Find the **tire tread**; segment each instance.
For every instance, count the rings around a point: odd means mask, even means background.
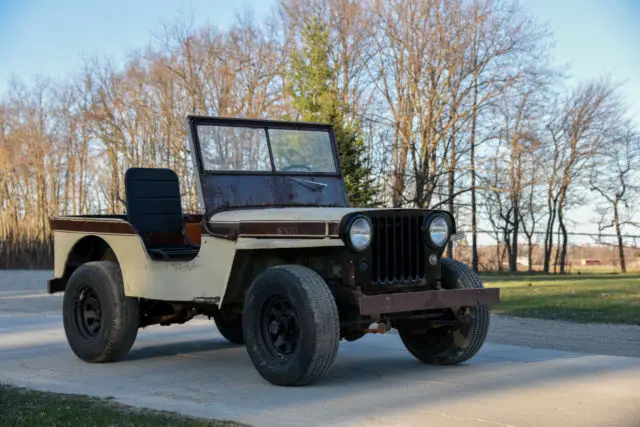
[[[311,308],[318,326],[319,337],[317,336],[313,358],[311,363],[305,375],[297,381],[296,385],[306,385],[315,381],[326,373],[334,361],[339,345],[340,337],[339,316],[334,297],[326,283],[314,270],[298,265],[283,265],[276,267],[293,275],[299,280],[305,292],[305,298]]]
[[[136,299],[125,296],[120,266],[114,261],[92,261],[81,265],[72,275],[65,295],[64,310],[68,311],[72,296],[66,293],[75,290],[75,282],[91,283],[96,289],[105,286],[110,295],[112,304],[107,307],[103,307],[103,312],[110,310],[111,325],[105,327],[109,332],[102,348],[96,354],[91,351],[84,351],[79,348],[80,343],[73,342],[77,339],[69,320],[65,321],[65,329],[71,348],[78,357],[89,363],[108,363],[122,359],[131,349],[137,337],[139,322],[139,309]],[[105,304],[106,300],[100,303]]]
[[[451,363],[460,363],[468,360],[477,354],[485,342],[490,324],[490,315],[488,306],[484,305],[475,307],[476,320],[474,322],[465,346],[463,352],[458,355]],[[479,277],[466,265],[456,260],[448,258],[443,258],[442,263],[448,266],[457,274],[459,278],[458,282],[466,289],[480,289],[484,288],[483,284]]]
[[[408,351],[416,358],[425,363],[439,365],[449,365],[462,363],[473,357],[482,347],[486,339],[490,323],[490,313],[487,305],[470,307],[474,315],[474,320],[462,347],[456,347],[452,344],[448,350],[439,354],[429,354],[416,345],[415,338],[408,329],[399,330],[400,337]],[[443,257],[442,262],[443,277],[451,275],[450,279],[455,279],[455,283],[448,283],[458,289],[480,289],[484,287],[479,277],[466,265],[454,259]]]
[[[247,349],[254,366],[265,379],[273,384],[283,386],[302,386],[311,384],[326,374],[333,362],[338,350],[340,338],[340,324],[338,310],[333,294],[324,279],[314,270],[298,265],[280,265],[269,268],[253,282],[247,294],[243,317],[246,321],[244,326]],[[295,307],[300,315],[304,314],[306,327],[312,328],[311,332],[315,339],[305,345],[306,351],[298,355],[304,362],[288,373],[283,372],[276,374],[268,367],[262,348],[256,344],[259,340],[253,330],[257,325],[256,310],[261,309],[254,299],[255,295],[269,293],[269,283],[274,280],[280,282],[284,287],[296,292],[296,298],[302,307]]]

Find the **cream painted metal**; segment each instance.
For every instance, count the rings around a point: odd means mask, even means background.
[[[115,253],[121,268],[126,296],[171,301],[188,301],[199,300],[206,301],[223,297],[235,255],[235,242],[203,235],[199,254],[191,261],[155,261],[150,258],[140,237],[136,235],[124,235],[101,233],[87,233],[55,231],[55,277],[62,277],[68,254],[79,240],[87,236],[96,236],[105,240]]]

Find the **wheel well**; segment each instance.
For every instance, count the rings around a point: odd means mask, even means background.
[[[106,241],[97,236],[86,236],[79,240],[73,247],[69,253],[66,261],[63,278],[57,280],[53,292],[60,292],[65,290],[68,279],[78,267],[85,263],[93,261],[108,260],[118,263],[117,257],[112,249]]]
[[[291,249],[273,249],[238,251],[236,255],[224,297],[220,305],[220,310],[229,313],[242,314],[246,293],[255,278],[270,267],[286,264],[301,265],[310,268],[320,275],[327,283],[333,294],[340,313],[341,319],[346,321],[351,320],[357,308],[353,299],[352,288],[343,282],[343,273],[341,265],[345,264],[344,257],[346,251],[332,247],[319,247],[321,248]]]
[[[222,302],[222,307],[231,305],[240,306],[244,303],[246,292],[255,278],[269,267],[285,264],[294,264],[307,266],[320,274],[323,278],[328,279],[333,275],[328,266],[339,263],[334,260],[341,255],[333,248],[309,248],[304,250],[294,249],[241,250],[236,253],[226,292]]]

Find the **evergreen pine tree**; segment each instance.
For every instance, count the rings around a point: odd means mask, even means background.
[[[302,47],[293,55],[288,78],[288,90],[292,97],[294,106],[300,114],[303,121],[330,123],[333,126],[348,197],[351,205],[363,207],[372,206],[374,202],[376,191],[370,167],[366,167],[365,146],[357,123],[347,123],[344,116],[347,107],[341,104],[334,70],[329,60],[329,51],[328,34],[321,21],[313,17],[306,24],[302,32]]]

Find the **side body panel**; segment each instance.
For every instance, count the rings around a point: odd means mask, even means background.
[[[150,258],[140,237],[134,234],[117,234],[65,231],[54,231],[55,278],[63,277],[68,255],[78,241],[85,237],[96,236],[104,240],[113,250],[120,265],[127,296],[170,301],[188,301],[215,302],[220,300],[224,294],[235,254],[235,242],[203,235],[200,252],[192,261],[155,261]]]

